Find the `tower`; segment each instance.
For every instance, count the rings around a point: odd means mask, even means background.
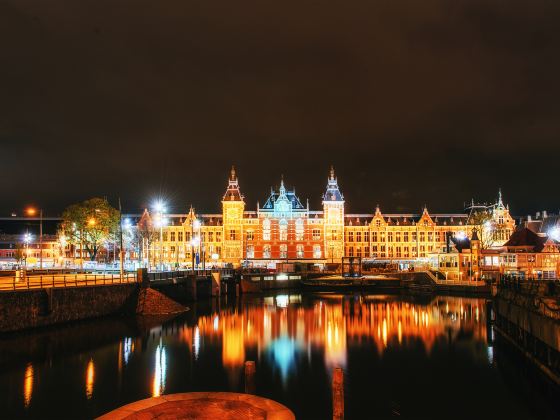
[[[243,219],[245,204],[243,195],[240,192],[238,180],[235,169],[232,165],[228,182],[228,186],[222,200],[223,232],[222,260],[227,263],[238,265],[240,260],[244,258],[243,253]]]
[[[504,205],[502,195],[501,189],[499,189],[497,202],[492,207],[491,216],[492,214],[492,221],[491,225],[493,231],[491,232],[492,238],[491,243],[495,246],[501,246],[508,240],[515,228],[515,223],[509,212],[509,206]]]
[[[469,274],[472,278],[477,279],[479,275],[480,259],[480,250],[481,246],[477,228],[476,227],[472,229],[472,236],[470,241],[471,247],[470,246],[471,256],[471,265]]]
[[[340,191],[334,169],[331,165],[331,167],[326,190],[323,196],[324,226],[324,253],[327,260],[332,262],[336,259],[341,259],[344,254],[344,197]]]

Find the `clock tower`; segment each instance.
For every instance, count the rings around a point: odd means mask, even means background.
[[[222,200],[223,222],[223,234],[222,261],[238,265],[240,261],[244,258],[243,251],[243,221],[245,204],[243,195],[241,195],[235,169],[232,165],[227,188]]]

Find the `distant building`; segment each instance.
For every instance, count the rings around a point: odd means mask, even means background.
[[[470,235],[474,227],[478,227],[491,246],[501,246],[508,240],[515,229],[515,221],[502,201],[501,192],[495,204],[483,207],[489,218],[483,227],[471,225],[471,212],[451,214],[430,214],[425,207],[421,214],[383,214],[379,206],[370,214],[346,214],[344,197],[339,187],[334,168],[330,170],[320,210],[312,210],[298,198],[294,189],[287,189],[282,178],[278,189],[271,189],[262,207],[258,203],[255,211],[247,210],[236,173],[232,167],[225,193],[222,198],[222,214],[196,214],[193,208],[186,214],[167,215],[168,225],[158,227],[157,216],[146,209],[136,225],[140,236],[137,252],[146,264],[155,265],[159,263],[185,267],[207,265],[242,265],[273,268],[280,263],[297,262],[319,264],[340,263],[342,256],[360,257],[370,261],[383,261],[399,265],[404,268],[411,264],[428,263],[430,254],[446,251],[450,238],[462,238]]]
[[[36,237],[28,243],[24,242],[23,235],[8,234],[0,235],[0,266],[3,268],[11,268],[18,263],[18,256],[20,260],[19,263],[30,267],[38,267],[40,262],[41,257],[40,244]],[[56,235],[43,235],[42,245],[43,253],[43,267],[50,267],[61,264],[66,252],[63,245],[61,245]]]

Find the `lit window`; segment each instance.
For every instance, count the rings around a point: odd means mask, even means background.
[[[264,219],[263,224],[263,240],[270,240],[271,238],[271,224],[269,219]]]
[[[313,250],[313,257],[317,259],[321,258],[322,254],[321,250],[321,246],[319,245],[314,245]]]
[[[304,256],[304,246],[302,244],[298,244],[296,248],[296,252],[297,258],[303,258]]]
[[[313,229],[312,234],[312,239],[315,240],[320,240],[321,236],[321,234],[320,229]]]
[[[287,245],[285,244],[281,244],[280,247],[280,258],[287,258]]]
[[[288,239],[287,228],[287,223],[286,219],[282,219],[280,222],[279,227],[279,240],[281,241],[285,241]]]
[[[246,252],[247,256],[245,257],[250,258],[254,258],[254,247],[253,245],[249,245]]]
[[[270,245],[265,245],[263,248],[263,258],[270,258],[271,256],[271,249]]]
[[[296,221],[296,240],[298,241],[302,241],[304,238],[304,223],[303,219],[299,218]]]

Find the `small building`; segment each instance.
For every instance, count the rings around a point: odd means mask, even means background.
[[[538,234],[526,226],[515,231],[510,238],[504,245],[504,250],[500,255],[500,262],[503,269],[503,274],[507,276],[513,276],[525,279],[557,279],[560,271],[560,252],[559,243],[544,233]]]

